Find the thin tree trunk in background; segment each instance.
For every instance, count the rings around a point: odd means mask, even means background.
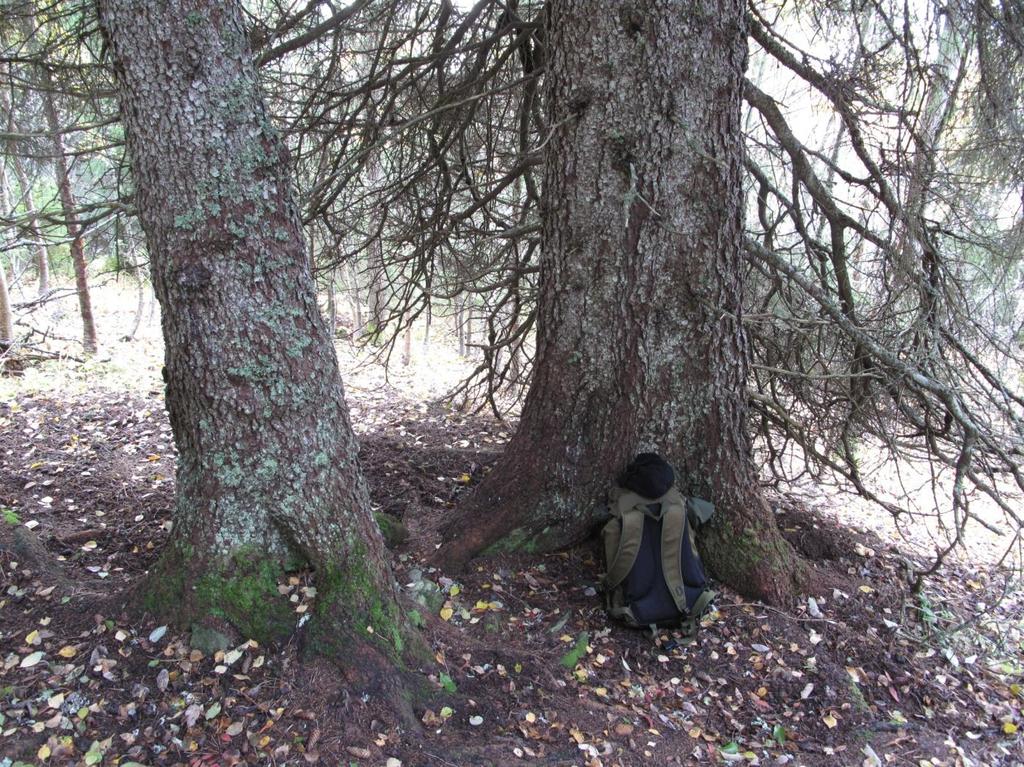
[[[741,322],[743,289],[741,88],[746,59],[745,10],[743,1],[694,2],[639,0],[613,10],[599,0],[563,0],[549,4],[546,81],[549,124],[565,126],[553,132],[546,150],[536,368],[518,429],[495,468],[467,500],[446,530],[448,537],[436,559],[457,567],[481,551],[557,549],[585,538],[609,486],[637,451],[656,450],[675,466],[681,491],[713,500],[719,512],[704,536],[706,560],[714,574],[740,592],[775,602],[787,601],[803,567],[781,535],[759,491],[746,426],[747,345]]]
[[[403,349],[401,359],[401,364],[408,367],[411,363],[412,357],[412,324],[410,323],[403,332]]]
[[[428,298],[425,315],[425,322],[423,342],[422,346],[424,350],[429,349],[431,328],[432,322],[432,303]]]
[[[168,0],[158,3],[99,0],[100,18],[111,52],[136,191],[136,203],[148,243],[154,288],[162,309],[168,408],[178,454],[175,521],[171,538],[145,587],[145,605],[180,623],[207,622],[223,615],[241,635],[280,641],[294,633],[296,625],[293,607],[277,593],[277,583],[289,569],[314,568],[318,594],[315,614],[306,631],[306,647],[333,660],[353,684],[380,691],[414,724],[397,665],[420,645],[400,606],[384,543],[373,517],[344,398],[335,351],[319,310],[290,180],[290,159],[265,110],[239,3],[220,0]]]
[[[14,226],[6,230],[0,240],[0,258],[6,258],[10,266],[11,277],[9,281],[5,281],[5,289],[7,296],[8,313],[12,311],[10,292],[12,288],[18,287],[23,299],[24,297],[23,283],[20,278],[22,273],[20,261],[17,256],[19,249],[17,245],[19,237]],[[8,180],[5,167],[0,163],[0,214],[14,218],[14,208],[9,191]]]
[[[0,261],[0,351],[4,351],[10,347],[14,340],[13,319],[12,307],[11,302],[6,274],[2,261]]]
[[[352,332],[352,336],[354,340],[359,340],[363,335],[363,318],[362,305],[360,295],[360,284],[358,271],[353,258],[348,265],[348,299],[351,307],[353,327]]]
[[[80,229],[76,219],[77,211],[63,140],[60,131],[60,124],[52,93],[53,83],[48,71],[43,68],[41,95],[49,140],[53,156],[54,166],[63,215],[69,239],[83,329],[83,348],[86,354],[95,354],[98,348],[96,331],[87,278],[87,267]]]
[[[337,335],[338,320],[336,292],[336,270],[332,268],[330,274],[328,300],[329,322],[329,331],[332,344]]]
[[[13,314],[8,281],[4,267],[4,259],[0,255],[0,351],[5,351],[14,341],[13,325]],[[8,215],[10,203],[8,199],[6,174],[2,164],[0,164],[0,215]],[[6,245],[12,241],[6,228],[0,237],[0,245]],[[3,249],[8,253],[14,252],[8,248]]]
[[[18,181],[26,211],[27,225],[35,255],[34,261],[36,265],[38,293],[41,297],[50,291],[50,274],[48,252],[45,242],[40,232],[38,212],[35,205],[31,186],[24,168],[24,164],[18,155],[12,153],[11,158],[16,177]]]
[[[131,260],[131,270],[136,283],[137,293],[137,307],[131,330],[121,339],[127,342],[134,340],[140,326],[145,309],[145,284],[141,267],[138,263],[134,247],[129,246],[129,256]]]
[[[465,357],[466,350],[464,316],[464,299],[460,297],[456,299],[456,310],[455,319],[456,331],[458,342],[458,353],[460,357]]]
[[[19,187],[19,200],[24,203],[28,230],[34,251],[38,285],[38,295],[45,295],[49,290],[50,277],[48,253],[45,243],[40,231],[38,212],[36,208],[31,184],[23,162],[14,141],[9,141],[7,147],[8,151]],[[0,108],[7,114],[7,129],[13,135],[19,134],[19,128],[10,97],[6,90],[0,88]]]

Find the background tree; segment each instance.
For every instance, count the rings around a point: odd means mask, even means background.
[[[753,357],[749,426],[772,479],[789,482],[808,472],[820,482],[834,477],[910,524],[928,514],[946,526],[935,564],[961,539],[967,524],[993,525],[970,507],[986,495],[1015,531],[1020,517],[1002,489],[1007,481],[1021,489],[1021,397],[1011,378],[1020,365],[1018,312],[1012,290],[1019,282],[1020,207],[1012,197],[1018,165],[1011,155],[1020,142],[1022,48],[1013,5],[967,4],[832,3],[748,8],[754,65],[746,91],[747,269],[743,322]],[[391,165],[380,184],[356,185],[366,205],[387,198],[430,235],[420,248],[390,252],[387,259],[405,286],[400,305],[410,309],[447,283],[455,296],[481,296],[485,323],[477,391],[499,411],[501,386],[508,383],[507,349],[521,348],[528,364],[535,311],[536,237],[543,214],[530,168],[565,125],[551,122],[538,88],[554,51],[539,5],[478,3],[463,14],[446,7],[396,2],[395,24],[376,27],[379,41],[365,48],[368,74],[337,98],[328,87],[315,90],[324,108],[344,109],[324,145],[344,140],[357,159],[374,152],[410,161]],[[922,507],[873,481],[871,467],[891,458],[923,461],[935,484],[934,504]],[[323,199],[333,199],[349,187],[320,176]],[[401,267],[411,264],[433,280],[402,280]],[[447,97],[424,86],[435,77],[457,94]],[[792,121],[788,113],[823,115],[822,121]],[[387,111],[397,104],[416,110],[412,115]],[[526,364],[513,369],[542,373]]]
[[[166,352],[167,405],[179,453],[174,534],[143,591],[147,606],[184,624],[223,618],[249,637],[282,638],[294,630],[293,612],[277,592],[277,578],[286,570],[307,566],[316,570],[319,608],[310,629],[310,647],[335,661],[352,679],[382,685],[400,706],[395,668],[409,649],[407,627],[358,463],[335,354],[317,307],[300,222],[292,198],[288,154],[263,105],[239,3],[187,2],[147,3],[105,0],[99,4],[101,22],[110,47],[126,131],[136,205],[147,239],[154,285],[161,305]]]
[[[1013,3],[937,3],[856,2],[747,6],[751,64],[744,92],[746,227],[742,328],[750,347],[747,421],[764,479],[788,488],[796,479],[840,483],[889,509],[900,526],[929,516],[941,525],[934,565],[975,525],[1022,527],[1008,488],[1020,490],[1022,444],[1020,246],[1024,226],[1019,199],[1024,58],[1018,10]],[[294,6],[268,1],[247,4],[253,44],[272,113],[292,151],[309,251],[325,287],[342,275],[364,320],[372,286],[385,332],[365,335],[386,351],[428,317],[455,325],[475,368],[455,397],[512,417],[534,369],[543,185],[540,169],[545,148],[575,122],[551,122],[544,81],[553,52],[542,2],[481,0],[468,7],[415,0]],[[63,100],[93,108],[63,111],[97,116],[62,130],[78,157],[102,158],[105,168],[116,169],[117,129],[104,123],[95,56],[75,60],[71,48],[50,41],[43,49]],[[21,154],[30,158],[42,102],[25,73],[37,60],[19,48],[6,51],[21,134],[13,138]],[[921,505],[877,482],[877,467],[892,458],[912,462],[933,479],[933,499]],[[79,219],[99,235],[114,211],[130,212],[135,200],[127,187],[117,197],[83,197]],[[43,14],[66,31],[44,39],[93,42],[79,3],[62,3]],[[50,239],[65,218],[51,209],[42,213]],[[1003,517],[981,512],[979,500],[995,506]],[[1019,545],[1005,552],[1019,563]]]
[[[678,2],[634,3],[616,13],[603,13],[601,3],[565,2],[549,8],[545,94],[549,123],[561,125],[547,146],[542,202],[543,229],[536,368],[519,427],[498,463],[451,526],[451,533],[462,531],[441,553],[447,561],[460,561],[484,547],[566,545],[585,534],[609,483],[639,449],[660,451],[677,469],[683,491],[715,499],[721,514],[705,549],[716,574],[743,591],[775,602],[787,598],[800,567],[759,494],[745,426],[747,347],[740,321],[743,295],[740,95],[746,56],[742,3],[682,8]]]

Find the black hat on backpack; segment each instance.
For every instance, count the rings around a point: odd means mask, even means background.
[[[639,453],[618,478],[617,483],[622,488],[633,491],[643,497],[652,499],[662,497],[673,485],[675,480],[673,468],[656,453]]]

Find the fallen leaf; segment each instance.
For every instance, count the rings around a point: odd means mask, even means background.
[[[197,704],[192,704],[184,711],[184,719],[187,727],[192,728],[198,720],[202,713],[202,707]]]
[[[823,723],[830,729],[835,728],[838,724],[836,715],[832,711],[828,711],[822,718]]]
[[[41,651],[36,651],[23,658],[19,665],[20,668],[29,668],[39,663],[45,655],[45,653]]]

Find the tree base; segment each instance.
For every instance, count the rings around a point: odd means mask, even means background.
[[[770,516],[764,522],[763,517],[745,518],[736,521],[719,511],[709,524],[699,533],[698,542],[702,559],[712,576],[745,596],[778,606],[788,606],[809,582],[809,566],[783,537]]]

